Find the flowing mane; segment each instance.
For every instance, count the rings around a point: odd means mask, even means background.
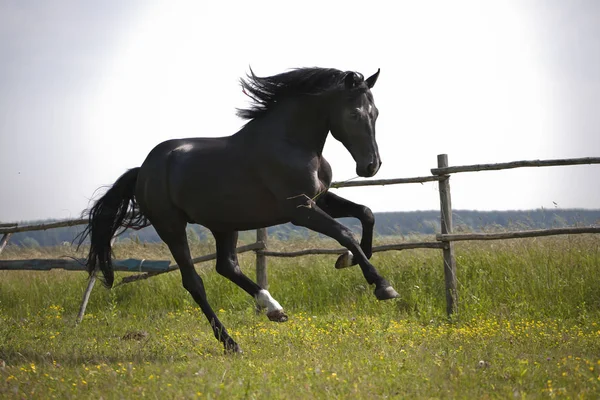
[[[263,115],[276,103],[284,98],[302,95],[317,95],[330,90],[340,87],[343,83],[344,78],[348,73],[336,69],[318,68],[300,68],[269,77],[257,77],[251,69],[246,79],[239,79],[245,93],[253,100],[253,104],[248,108],[237,110],[237,115],[242,118],[251,120]],[[361,81],[364,79],[360,73],[354,73],[359,77]]]

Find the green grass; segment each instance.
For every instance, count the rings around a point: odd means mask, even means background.
[[[214,272],[214,263],[199,264],[211,304],[245,353],[237,356],[226,355],[213,336],[208,323],[182,285],[177,272],[107,290],[98,285],[93,292],[84,321],[77,328],[74,323],[87,281],[84,273],[57,270],[48,272],[0,272],[0,383],[0,398],[319,398],[598,398],[600,393],[600,237],[596,234],[538,239],[456,244],[459,287],[459,317],[451,322],[446,319],[441,255],[439,250],[413,250],[375,254],[372,261],[402,295],[400,299],[379,303],[357,268],[334,270],[334,256],[310,256],[292,259],[269,258],[270,293],[286,308],[291,320],[284,324],[270,323],[264,315],[256,315],[253,301],[240,289]],[[116,245],[117,257],[170,258],[164,245],[129,244]],[[8,247],[1,258],[54,257],[72,252],[67,249],[19,249]],[[331,248],[332,243],[272,242],[269,247],[295,249],[319,244]],[[254,255],[241,256],[242,269],[253,278]],[[209,246],[194,244],[194,256],[212,251]]]

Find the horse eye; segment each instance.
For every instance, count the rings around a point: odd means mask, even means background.
[[[356,111],[350,113],[350,117],[354,120],[358,120],[360,116],[358,112]]]

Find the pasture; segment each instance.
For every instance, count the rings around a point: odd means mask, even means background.
[[[329,398],[597,398],[600,394],[600,235],[579,235],[490,242],[456,242],[459,297],[459,315],[449,322],[445,312],[444,278],[439,251],[422,249],[374,254],[373,262],[399,292],[400,299],[378,302],[357,267],[334,270],[335,256],[311,256],[289,259],[269,258],[269,291],[287,310],[290,320],[280,324],[268,321],[264,314],[256,315],[252,298],[214,271],[214,261],[197,265],[207,289],[208,299],[244,352],[240,355],[225,355],[198,307],[181,284],[181,274],[175,272],[106,290],[99,285],[93,291],[85,318],[78,327],[74,323],[87,279],[87,273],[56,270],[49,272],[0,272],[0,398],[186,398]],[[165,244],[119,243],[115,246],[116,258],[170,259]],[[20,248],[8,246],[0,257],[4,259],[52,258],[75,254],[64,248]],[[332,242],[315,238],[311,241],[269,242],[269,249],[296,249],[319,246],[332,247]],[[243,270],[254,278],[254,254],[239,256]],[[191,250],[195,256],[212,252],[212,243],[194,243]],[[128,273],[116,273],[116,284]]]

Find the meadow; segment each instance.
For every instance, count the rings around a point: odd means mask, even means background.
[[[86,273],[55,270],[48,272],[0,271],[0,398],[78,398],[234,399],[457,398],[600,398],[600,235],[575,235],[544,238],[456,244],[459,290],[459,314],[450,321],[446,316],[441,252],[437,250],[407,250],[375,254],[372,261],[401,295],[400,299],[379,303],[357,268],[334,270],[335,256],[311,256],[289,259],[268,258],[270,292],[290,316],[288,323],[274,323],[255,311],[254,302],[247,294],[215,272],[213,262],[198,264],[211,304],[243,350],[242,355],[226,355],[213,336],[207,321],[181,284],[179,271],[107,290],[98,284],[94,290],[84,320],[76,327],[75,320],[87,281]],[[170,259],[164,244],[119,243],[114,247],[118,258]],[[1,259],[57,257],[76,254],[69,248],[21,248],[8,246]],[[315,239],[268,243],[271,249],[297,249],[317,246],[335,247],[331,242]],[[240,256],[242,270],[254,278],[254,254]],[[195,256],[212,252],[212,244],[195,242],[192,251]],[[117,273],[116,284],[128,273]]]

